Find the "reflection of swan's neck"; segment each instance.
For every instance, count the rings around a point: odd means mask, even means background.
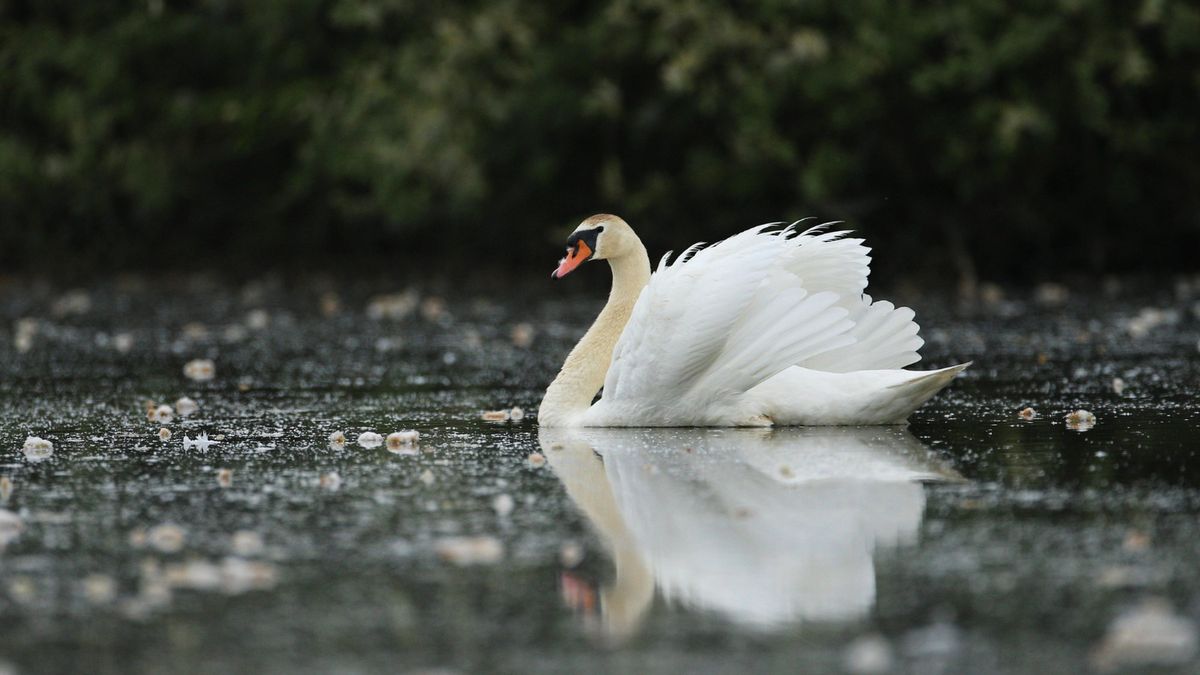
[[[649,260],[644,246],[637,240],[632,252],[609,260],[612,271],[613,281],[608,301],[591,327],[570,353],[556,378],[548,388],[539,409],[538,418],[539,424],[547,426],[561,426],[569,424],[572,417],[586,410],[603,385],[610,363],[613,350],[631,314],[638,297],[650,278]]]
[[[609,551],[615,565],[615,579],[612,585],[601,591],[601,608],[606,637],[619,642],[629,637],[637,630],[654,599],[655,580],[635,540],[627,529],[625,521],[614,495],[604,464],[587,443],[579,441],[568,441],[554,450],[553,432],[543,431],[539,435],[552,469],[562,482],[571,499],[589,519]]]
[[[653,600],[655,591],[655,580],[635,543],[624,531],[618,536],[609,538],[615,569],[615,578],[613,585],[601,591],[602,608],[605,630],[608,637],[619,642],[625,640],[636,632]],[[608,536],[614,533],[604,532]]]

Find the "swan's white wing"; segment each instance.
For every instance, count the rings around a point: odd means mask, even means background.
[[[624,409],[675,409],[677,422],[700,422],[679,416],[680,411],[708,412],[789,367],[852,342],[850,310],[838,304],[842,296],[834,291],[812,292],[788,266],[789,255],[809,239],[788,229],[772,231],[764,226],[748,230],[703,250],[691,248],[670,265],[665,257],[640,297],[616,347],[605,383],[603,405],[625,404]]]
[[[849,319],[855,324],[850,333],[854,342],[810,358],[796,364],[809,369],[831,372],[901,368],[921,360],[917,351],[924,342],[917,335],[919,327],[914,320],[915,313],[907,307],[897,308],[887,301],[873,302],[870,296],[864,294],[870,269],[870,250],[861,239],[847,237],[848,232],[820,232],[817,227],[798,235],[799,244],[787,253],[784,265],[787,270],[798,277],[809,292],[832,292],[839,296],[838,304],[849,310]]]
[[[866,247],[862,239],[847,237],[850,233],[845,231],[821,232],[822,225],[804,231],[795,238],[796,245],[787,252],[783,265],[787,271],[799,278],[803,286],[811,292],[832,292],[837,294],[847,309],[857,309],[858,300],[867,286],[870,269],[870,248]]]
[[[845,373],[863,370],[881,370],[902,368],[920,360],[919,349],[925,341],[918,336],[919,327],[915,320],[915,313],[908,307],[896,307],[888,301],[872,302],[871,296],[863,294],[848,317],[855,323],[849,334],[855,339],[853,343],[828,351],[797,364],[805,368],[828,372]]]

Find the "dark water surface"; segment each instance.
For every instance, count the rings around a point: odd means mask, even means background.
[[[0,287],[0,499],[0,672],[162,673],[491,672],[1079,672],[1147,667],[1153,672],[1195,672],[1200,600],[1200,393],[1200,300],[1187,285],[1158,291],[1004,300],[969,305],[911,297],[927,341],[922,368],[976,360],[964,377],[914,416],[908,429],[539,431],[533,411],[566,351],[598,307],[594,300],[563,299],[560,286],[526,297],[397,297],[371,305],[371,288],[289,290],[268,282],[234,290],[213,284],[125,281],[76,294],[16,283]],[[182,395],[196,400],[199,411],[168,423],[148,422],[144,401],[173,404]],[[419,448],[359,447],[360,432],[420,431]],[[207,357],[216,365],[211,382],[184,378],[184,363]],[[481,412],[517,406],[530,413],[518,422],[484,422]],[[22,450],[27,435],[53,441],[53,455],[39,461]],[[1063,415],[1080,407],[1095,414],[1094,428],[1073,431]],[[182,446],[202,432],[221,442],[203,451]],[[336,430],[350,440],[343,448],[329,445]]]

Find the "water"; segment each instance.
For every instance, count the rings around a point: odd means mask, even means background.
[[[1200,462],[1197,451],[1200,316],[1188,291],[1093,294],[1044,305],[1021,297],[968,308],[936,297],[909,298],[924,326],[926,367],[976,359],[966,376],[915,415],[908,429],[539,431],[532,415],[515,422],[485,423],[481,411],[519,406],[534,412],[542,389],[597,306],[593,298],[562,297],[557,286],[512,298],[401,296],[371,305],[373,288],[317,282],[296,290],[266,282],[235,289],[202,280],[155,282],[126,279],[76,294],[25,283],[0,287],[0,472],[11,484],[3,506],[20,520],[0,522],[0,659],[14,672],[643,672],[1074,672],[1160,659],[1160,672],[1193,672],[1200,607]],[[362,431],[419,430],[419,449],[360,448],[354,441]],[[145,400],[171,404],[186,394],[200,410],[166,424],[146,421]],[[217,376],[206,383],[184,378],[185,362],[213,358]],[[21,449],[28,434],[53,441],[53,456],[36,462]],[[1062,417],[1080,407],[1096,414],[1094,429],[1072,431]],[[204,452],[183,449],[182,438],[204,432],[221,442]],[[334,430],[347,434],[346,447],[328,444]],[[1033,421],[1017,417],[1026,405],[1038,411]],[[1148,634],[1162,642],[1139,651]]]

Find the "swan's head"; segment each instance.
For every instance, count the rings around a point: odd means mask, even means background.
[[[618,258],[626,254],[632,242],[636,242],[637,238],[628,224],[618,216],[607,214],[598,214],[585,219],[567,239],[566,247],[567,253],[551,276],[556,279],[566,275],[588,260],[601,260]]]

